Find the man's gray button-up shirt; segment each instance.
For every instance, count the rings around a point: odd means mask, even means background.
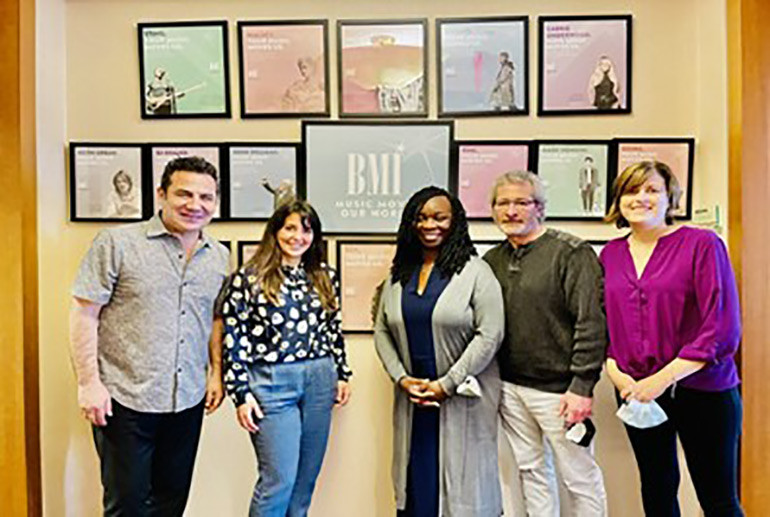
[[[104,230],[98,234],[81,264],[72,292],[73,296],[102,305],[98,333],[98,360],[101,379],[112,396],[122,405],[141,412],[178,412],[197,405],[204,398],[208,360],[208,343],[212,326],[214,301],[228,273],[229,254],[226,248],[214,239],[203,233],[191,258],[187,261],[180,241],[165,228],[157,214],[149,221]]]

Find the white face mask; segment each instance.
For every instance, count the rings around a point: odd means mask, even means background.
[[[615,415],[628,425],[636,428],[645,429],[657,426],[668,420],[667,416],[660,406],[654,401],[643,403],[636,400],[631,400],[623,403]]]

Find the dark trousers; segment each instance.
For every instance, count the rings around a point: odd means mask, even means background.
[[[203,402],[192,408],[176,413],[149,413],[134,411],[112,400],[113,413],[105,427],[92,426],[97,452],[101,461],[101,479],[104,491],[103,500],[105,517],[157,517],[182,516],[187,502],[201,429],[204,406]]]
[[[645,514],[650,517],[680,517],[680,512],[677,497],[680,480],[676,439],[678,435],[683,447],[685,457],[698,499],[706,517],[739,517],[744,515],[737,494],[737,466],[742,417],[742,404],[737,387],[719,392],[709,392],[678,387],[672,392],[671,387],[655,400],[668,416],[668,420],[659,426],[647,429],[641,429],[625,426],[633,449],[640,473]]]

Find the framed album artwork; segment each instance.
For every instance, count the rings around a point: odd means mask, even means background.
[[[450,121],[409,123],[389,122],[308,122],[303,123],[304,165],[300,172],[300,194],[314,206],[323,222],[324,231],[334,234],[392,234],[397,231],[403,208],[410,196],[423,187],[434,185],[455,191],[452,158],[453,125]]]
[[[507,172],[519,170],[531,170],[530,162],[531,142],[527,141],[457,141],[458,167],[458,194],[469,219],[490,220],[492,215],[491,210],[491,188],[496,178]]]
[[[360,333],[373,332],[373,315],[376,309],[373,303],[373,297],[378,285],[387,279],[396,250],[395,242],[368,240],[355,241],[351,240],[338,240],[336,244],[337,270],[340,277],[341,297],[342,328],[343,332]]]
[[[542,16],[538,18],[539,32],[539,52],[538,115],[599,115],[631,113],[632,71],[632,15],[606,15],[602,16]]]
[[[137,221],[145,218],[146,210],[145,178],[143,172],[143,147],[139,144],[70,142],[69,150],[70,221]]]
[[[238,49],[240,68],[240,90],[241,114],[242,118],[261,117],[328,117],[330,113],[329,88],[328,24],[327,20],[287,20],[283,21],[238,21]]]
[[[547,200],[546,219],[575,220],[601,220],[607,211],[610,156],[610,141],[570,141],[537,141],[537,172],[546,185]]]
[[[513,17],[467,18],[437,18],[438,100],[438,113],[440,117],[514,115],[527,115],[529,111],[529,69],[528,65],[529,47],[529,19],[525,16]]]
[[[620,138],[615,140],[616,147],[617,165],[616,170],[618,174],[629,166],[642,161],[658,161],[666,164],[677,179],[682,192],[678,208],[674,213],[678,219],[692,219],[692,191],[694,168],[695,138]]]
[[[279,203],[296,195],[299,144],[287,143],[232,143],[227,145],[228,167],[228,174],[222,183],[222,190],[228,191],[229,220],[262,221],[268,219]]]
[[[378,21],[340,20],[337,25],[339,117],[424,117],[428,115],[427,62],[427,20],[382,20]]]
[[[151,173],[153,198],[153,213],[157,213],[160,207],[156,189],[160,187],[162,178],[166,165],[175,158],[197,156],[206,160],[216,168],[218,175],[220,186],[222,181],[221,152],[220,144],[194,143],[179,144],[159,143],[157,144],[149,144],[149,156]],[[221,218],[221,212],[222,198],[225,193],[220,187],[220,194],[214,218]]]
[[[201,118],[214,117],[227,118],[231,117],[228,55],[228,34],[226,21],[138,23],[138,32],[141,94],[140,98],[142,119],[170,118]]]
[[[237,246],[237,267],[240,268],[241,267],[252,258],[259,248],[260,241],[238,241]]]

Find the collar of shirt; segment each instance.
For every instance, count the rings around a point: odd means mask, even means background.
[[[291,282],[301,282],[307,280],[307,274],[304,267],[304,264],[301,263],[297,266],[282,265],[281,270],[287,280]]]

